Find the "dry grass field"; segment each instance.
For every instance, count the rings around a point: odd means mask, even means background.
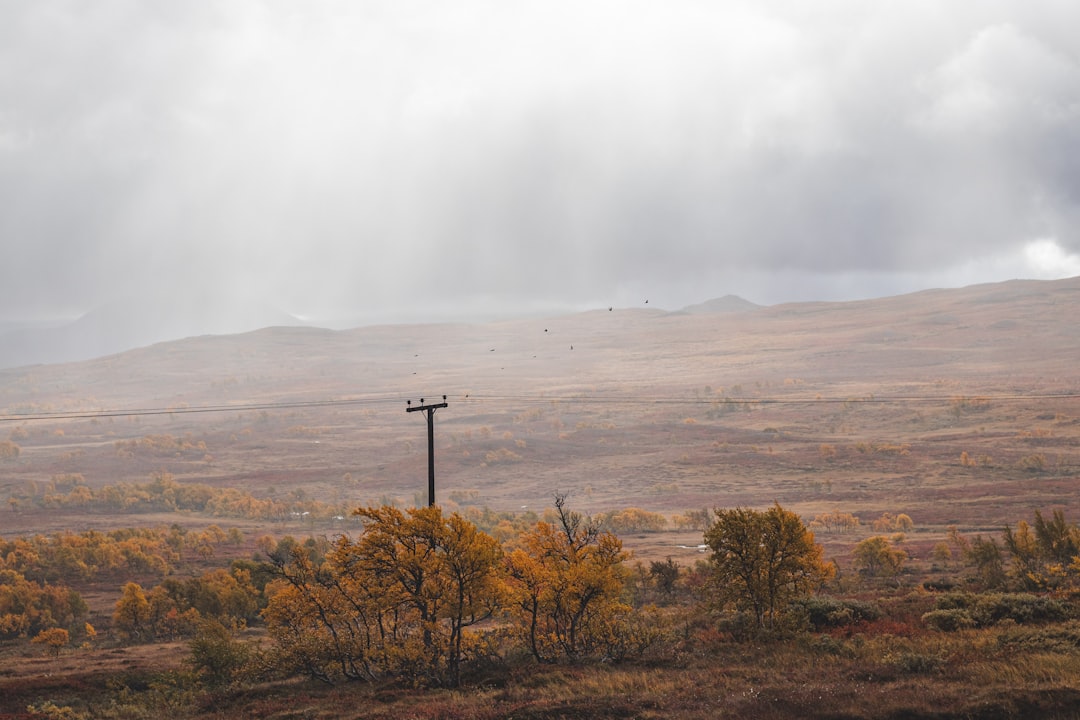
[[[485,324],[375,327],[344,331],[278,327],[238,336],[189,338],[82,363],[0,370],[0,440],[17,445],[17,456],[0,459],[0,536],[136,526],[238,527],[248,538],[260,534],[331,535],[349,527],[349,508],[392,501],[402,506],[426,503],[427,458],[426,423],[405,401],[446,397],[448,406],[435,414],[437,495],[443,506],[543,512],[557,490],[568,494],[574,509],[591,515],[632,506],[672,516],[701,508],[781,505],[808,520],[831,511],[854,514],[867,526],[861,535],[817,533],[829,556],[845,566],[852,547],[882,513],[904,513],[914,520],[907,553],[928,565],[931,549],[953,524],[966,533],[995,534],[1038,509],[1080,519],[1077,478],[1080,473],[1080,323],[1080,279],[1047,282],[1021,281],[847,303],[806,303],[715,313],[606,308],[576,315]],[[142,483],[165,471],[181,482],[240,489],[258,498],[319,501],[341,509],[345,520],[290,515],[269,519],[175,513],[115,513],[45,499],[67,491],[55,479],[78,474],[89,488]],[[627,702],[550,704],[531,716],[523,698],[544,696],[544,681],[570,693],[562,675],[544,674],[530,686],[489,688],[490,713],[471,701],[442,697],[442,717],[660,717],[673,712],[635,705],[642,688],[656,683],[679,700],[673,715],[714,717],[715,706],[689,689],[718,664],[735,666],[735,658],[681,658],[675,662],[692,684],[644,667],[625,678]],[[49,660],[27,647],[0,657],[0,681],[64,676],[100,686],[111,668],[133,663],[172,668],[177,653],[158,646]],[[622,537],[639,560],[697,561],[700,532],[675,530]],[[717,692],[755,716],[788,717],[807,702],[764,716],[752,693],[785,695],[775,682],[728,676]],[[976,679],[963,674],[929,691],[926,707],[906,717],[932,717],[934,692],[960,696]],[[822,717],[874,716],[871,699],[824,704]],[[841,653],[825,660],[836,693],[850,693],[849,657]],[[86,593],[96,620],[104,623],[115,597],[105,586]],[[1053,688],[1080,687],[1079,665],[1054,669]],[[814,648],[797,648],[767,661],[803,667]],[[922,677],[894,670],[909,687],[890,686],[890,693],[920,695]],[[1050,701],[1059,710],[1074,707],[1079,690]],[[300,710],[261,717],[338,717]],[[582,669],[582,686],[609,683]],[[1039,684],[1018,677],[1015,685],[1038,692]],[[395,717],[410,717],[402,705],[391,705]],[[995,694],[991,681],[973,696]]]

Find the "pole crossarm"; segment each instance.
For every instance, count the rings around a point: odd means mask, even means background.
[[[424,399],[420,398],[420,405],[414,407],[411,400],[407,401],[407,412],[424,411],[426,415],[428,435],[428,507],[435,505],[434,456],[434,424],[433,419],[435,410],[448,407],[445,394],[441,403],[424,404]]]
[[[437,404],[414,406],[411,405],[407,406],[407,412],[422,411],[433,411],[440,408],[447,408],[449,403],[443,402]]]

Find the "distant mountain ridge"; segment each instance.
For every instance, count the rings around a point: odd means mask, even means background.
[[[31,365],[84,361],[162,342],[206,335],[229,335],[271,327],[292,327],[309,325],[297,317],[256,301],[234,298],[208,296],[204,293],[193,293],[180,301],[169,297],[128,298],[107,303],[68,323],[41,325],[9,323],[0,326],[0,369]],[[695,314],[742,312],[764,307],[734,295],[727,295],[684,308],[680,312]]]
[[[752,311],[765,307],[747,300],[739,296],[729,294],[722,297],[711,299],[701,303],[684,307],[681,312],[692,314],[704,314],[738,312]]]
[[[175,298],[125,298],[105,304],[64,325],[11,325],[0,328],[0,368],[84,361],[162,342],[204,335],[227,335],[275,326],[301,326],[305,324],[296,317],[265,304],[241,299],[193,293],[179,301]]]
[[[911,330],[911,323],[924,322],[927,328],[952,328],[952,332],[973,332],[980,327],[996,329],[1018,328],[1027,335],[1035,324],[1051,322],[1075,303],[1080,306],[1080,277],[1060,280],[1019,280],[975,285],[954,289],[930,289],[891,297],[837,302],[800,302],[763,306],[734,295],[725,295],[672,312],[657,308],[616,311],[615,315],[626,319],[665,318],[727,326],[734,332],[745,332],[746,323],[783,333],[792,332],[789,323],[810,319],[819,330],[823,320],[841,322],[847,326],[862,326],[866,339],[890,340],[921,335],[926,328]],[[213,297],[201,292],[182,297],[134,298],[110,303],[65,326],[33,327],[10,324],[0,327],[0,370],[25,366],[81,362],[166,342],[206,336],[229,336],[275,327],[312,327],[308,323],[264,303],[241,297]],[[530,327],[540,321],[536,318],[512,318],[508,320],[471,323],[426,323],[425,332],[450,332],[449,327],[470,327],[469,335],[486,336],[509,331],[507,327]],[[411,346],[417,323],[359,327],[349,331],[326,331],[331,335],[361,332],[366,336],[394,338],[391,344]],[[543,324],[586,327],[591,319],[612,317],[606,307],[603,312],[580,313],[544,319]],[[1074,332],[1071,323],[1056,330],[1071,339]],[[1041,306],[1037,316],[1023,313],[1021,307]],[[595,327],[598,332],[612,332],[610,323]],[[1018,317],[1000,316],[1005,308]]]

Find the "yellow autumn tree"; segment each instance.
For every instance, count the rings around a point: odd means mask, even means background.
[[[520,538],[520,547],[512,551],[507,558],[512,599],[511,610],[522,638],[532,655],[540,662],[552,662],[560,656],[573,659],[600,653],[617,642],[618,624],[628,616],[630,609],[621,599],[626,573],[623,563],[628,557],[618,537],[565,507],[566,495],[555,496],[555,522],[539,522]]]
[[[503,589],[500,573],[501,549],[497,542],[456,513],[445,518],[438,506],[402,511],[389,506],[361,508],[355,512],[364,520],[364,530],[356,541],[343,535],[323,563],[317,564],[299,548],[294,548],[290,561],[277,563],[281,578],[263,615],[274,638],[282,661],[325,681],[398,675],[429,684],[458,685],[469,646],[466,628],[492,615],[498,606]]]
[[[129,582],[124,585],[120,599],[116,602],[113,615],[113,627],[121,637],[134,640],[140,640],[144,635],[149,635],[150,605],[143,589],[138,583]]]
[[[1010,527],[1006,527],[1004,533],[1005,545],[1012,555],[1013,572],[1014,576],[1025,589],[1034,590],[1045,589],[1046,584],[1045,567],[1045,560],[1036,536],[1031,527],[1026,521],[1020,520],[1015,531]]]
[[[61,650],[69,644],[70,638],[69,632],[66,629],[53,627],[42,631],[30,641],[35,644],[41,644],[47,647],[52,654],[54,658],[58,657]]]
[[[87,606],[78,593],[64,586],[27,580],[22,574],[10,569],[0,569],[0,641],[17,637],[34,636],[46,629],[72,625],[77,618],[86,614]],[[10,554],[6,560],[0,551],[0,568],[12,560]]]
[[[364,613],[349,613],[349,604],[336,585],[336,579],[313,564],[300,547],[294,547],[289,562],[277,561],[281,578],[268,585],[269,602],[262,615],[274,644],[272,659],[277,668],[287,672],[299,672],[328,683],[341,679],[373,679],[376,675],[369,663],[369,654],[371,623]]]
[[[279,577],[267,585],[268,604],[262,615],[274,643],[272,658],[275,665],[286,672],[300,672],[329,684],[339,680],[374,679],[385,674],[397,643],[392,598],[387,597],[385,588],[371,581],[352,555],[353,539],[342,535],[324,560],[311,548],[294,542],[282,544],[268,555]]]
[[[906,552],[890,543],[888,539],[882,536],[874,536],[860,541],[852,551],[853,567],[860,572],[869,577],[881,577],[894,578],[901,572],[908,556]]]
[[[454,685],[459,683],[466,628],[492,615],[499,603],[502,586],[499,576],[501,549],[496,541],[456,513],[444,518],[440,507],[412,508],[405,513],[390,506],[360,508],[354,513],[365,520],[364,532],[354,546],[341,546],[339,563],[360,571],[361,580],[374,582],[385,589],[390,608],[402,612],[406,621],[400,629],[408,651],[404,659],[412,668],[423,668],[430,682]]]
[[[807,595],[832,576],[834,568],[823,561],[823,551],[798,515],[777,504],[765,511],[742,508],[714,510],[715,520],[703,537],[710,550],[711,581],[718,606],[730,605],[751,613],[758,629],[773,629],[783,612],[792,601]]]
[[[1076,582],[1080,569],[1080,528],[1066,520],[1061,510],[1054,510],[1049,519],[1036,509],[1033,525],[1021,520],[1014,532],[1010,526],[1005,528],[1003,540],[1013,559],[1013,576],[1022,587],[1031,590],[1056,590]]]

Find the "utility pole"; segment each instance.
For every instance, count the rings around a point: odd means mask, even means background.
[[[446,395],[442,395],[443,402],[435,404],[425,405],[425,400],[421,397],[419,406],[411,406],[411,400],[407,400],[407,412],[423,411],[426,413],[428,436],[428,507],[434,506],[435,502],[434,442],[434,429],[433,418],[435,410],[447,407]]]

